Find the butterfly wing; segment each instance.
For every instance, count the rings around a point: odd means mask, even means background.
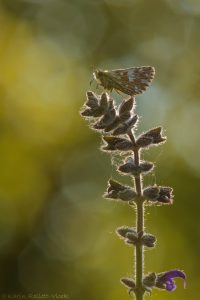
[[[141,67],[135,67],[124,69],[120,69],[109,71],[109,73],[112,78],[113,84],[113,88],[131,96],[139,94],[146,90],[146,89],[150,84],[153,79],[155,74],[155,70],[153,67],[147,66],[143,66]]]

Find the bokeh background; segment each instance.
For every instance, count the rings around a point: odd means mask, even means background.
[[[175,268],[183,269],[187,274],[187,289],[183,290],[183,281],[177,280],[178,289],[172,293],[154,290],[151,300],[189,299],[198,300],[200,276],[200,204],[199,200],[200,160],[199,150],[200,112],[200,1],[194,0],[0,0],[0,298],[11,296],[34,294],[37,300],[42,294],[62,296],[72,300],[84,299],[91,300],[114,300],[129,299],[126,289],[118,282],[120,277],[133,274],[133,251],[115,236],[115,227],[123,225],[134,226],[135,214],[128,206],[102,199],[109,176],[116,178],[115,168],[107,155],[99,151],[100,136],[88,128],[88,124],[79,116],[79,111],[85,100],[85,94],[88,89],[96,89],[95,84],[89,85],[94,68],[110,69],[144,65],[156,66],[156,76],[152,86],[146,93],[137,97],[137,111],[142,117],[138,132],[160,125],[164,126],[168,140],[166,144],[145,153],[144,157],[156,163],[156,170],[145,179],[145,184],[169,185],[174,187],[175,201],[172,207],[151,207],[146,212],[146,229],[157,236],[158,242],[156,249],[146,252],[145,270],[160,272]],[[124,176],[120,182],[131,183]]]

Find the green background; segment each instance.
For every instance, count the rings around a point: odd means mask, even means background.
[[[116,300],[129,299],[126,289],[119,283],[120,277],[133,274],[133,250],[116,237],[115,228],[122,225],[134,226],[135,212],[125,205],[102,199],[109,177],[117,178],[114,165],[110,161],[110,156],[99,151],[100,136],[88,128],[88,124],[79,116],[79,111],[85,100],[86,90],[96,90],[95,83],[89,86],[94,68],[110,69],[146,65],[153,65],[156,69],[156,75],[152,85],[144,94],[137,97],[137,111],[142,117],[138,132],[162,125],[168,138],[168,143],[144,153],[146,159],[155,162],[156,167],[153,173],[145,178],[145,185],[155,184],[173,186],[175,195],[174,206],[150,207],[146,212],[146,230],[156,235],[158,240],[156,249],[145,252],[145,271],[161,272],[175,268],[184,269],[187,275],[187,289],[183,289],[183,282],[178,278],[176,291],[172,293],[154,290],[151,300],[188,299],[198,300],[200,273],[199,255],[200,251],[199,198],[200,160],[199,152],[200,104],[200,39],[199,35],[200,19],[200,4],[198,0],[67,0],[22,0],[1,0],[0,6],[0,200],[0,297],[6,296],[46,293],[51,300],[51,295],[61,294],[71,300],[85,299],[90,300]],[[124,176],[120,182],[131,183]]]

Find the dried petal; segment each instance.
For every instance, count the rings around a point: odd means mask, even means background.
[[[125,122],[121,124],[120,125],[120,126],[115,129],[113,133],[113,135],[120,135],[129,133],[134,126],[136,125],[138,118],[137,114],[136,116],[135,114],[134,116]]]
[[[105,192],[103,195],[104,198],[109,199],[118,199],[118,192],[117,192],[114,190],[113,190],[109,192]]]
[[[116,116],[113,122],[107,126],[105,127],[104,131],[107,132],[108,132],[116,128],[118,125],[120,121],[118,116]]]
[[[124,113],[119,116],[121,122],[126,122],[129,118],[130,120],[130,118],[132,114],[130,111],[128,111]]]
[[[99,97],[91,91],[88,91],[86,95],[87,99],[86,103],[84,104],[87,106],[93,109],[95,109],[99,107]]]
[[[99,130],[101,130],[107,127],[112,124],[115,120],[116,116],[116,112],[115,108],[111,108],[113,109],[108,109],[101,119],[93,125],[93,128]]]
[[[94,111],[90,108],[85,108],[80,112],[81,116],[86,117],[93,117]]]
[[[107,182],[109,183],[108,187],[108,191],[114,189],[118,191],[123,191],[125,188],[125,186],[116,181],[115,181],[112,179],[111,179]]]
[[[126,151],[131,150],[133,146],[131,141],[124,138],[122,138],[111,136],[105,136],[104,135],[103,140],[108,144],[104,146],[103,145],[102,150],[112,151],[117,150]]]
[[[166,137],[164,137],[161,135],[162,131],[162,127],[156,127],[146,132],[139,136],[136,142],[137,146],[140,147],[147,147],[151,145],[158,144],[162,143],[166,141]]]
[[[143,134],[147,137],[149,137],[153,138],[153,143],[156,144],[164,142],[166,139],[166,138],[161,136],[162,131],[162,127],[158,127],[154,128],[150,130]]]
[[[131,111],[133,107],[135,102],[135,98],[133,97],[128,98],[130,99],[124,100],[123,101],[120,105],[119,108],[119,116],[123,115],[124,113],[129,112]]]
[[[106,150],[117,150],[116,148],[116,144],[120,142],[124,141],[124,139],[112,136],[103,136],[103,140],[108,144],[101,149]]]
[[[107,93],[102,93],[99,103],[99,106],[103,113],[104,112],[108,109],[108,103],[109,97]]]
[[[86,95],[87,99],[87,100],[84,106],[83,105],[83,110],[81,111],[81,115],[84,117],[99,117],[101,116],[107,111],[108,107],[108,102],[107,98],[104,97],[104,99],[103,104],[101,101],[103,94],[106,95],[108,94],[103,93],[100,100],[99,101],[99,96],[95,94],[91,91],[88,91]]]
[[[144,148],[150,146],[152,143],[153,145],[153,139],[150,137],[140,136],[136,141],[136,145],[139,147]]]
[[[129,151],[133,149],[133,145],[132,142],[126,139],[124,139],[124,140],[117,143],[116,146],[116,150],[127,151]]]

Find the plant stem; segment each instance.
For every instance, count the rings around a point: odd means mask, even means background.
[[[134,182],[136,191],[138,196],[137,203],[137,215],[136,224],[137,232],[139,239],[137,244],[135,248],[135,267],[136,289],[136,300],[143,300],[144,298],[144,292],[142,287],[143,271],[143,267],[144,255],[143,246],[141,242],[141,238],[144,230],[144,208],[142,194],[142,179],[140,174],[134,176]],[[134,149],[134,161],[136,166],[139,166],[140,162],[140,152],[139,150],[136,146]],[[134,145],[135,143],[135,138],[132,132],[131,133],[130,131],[129,136]]]

